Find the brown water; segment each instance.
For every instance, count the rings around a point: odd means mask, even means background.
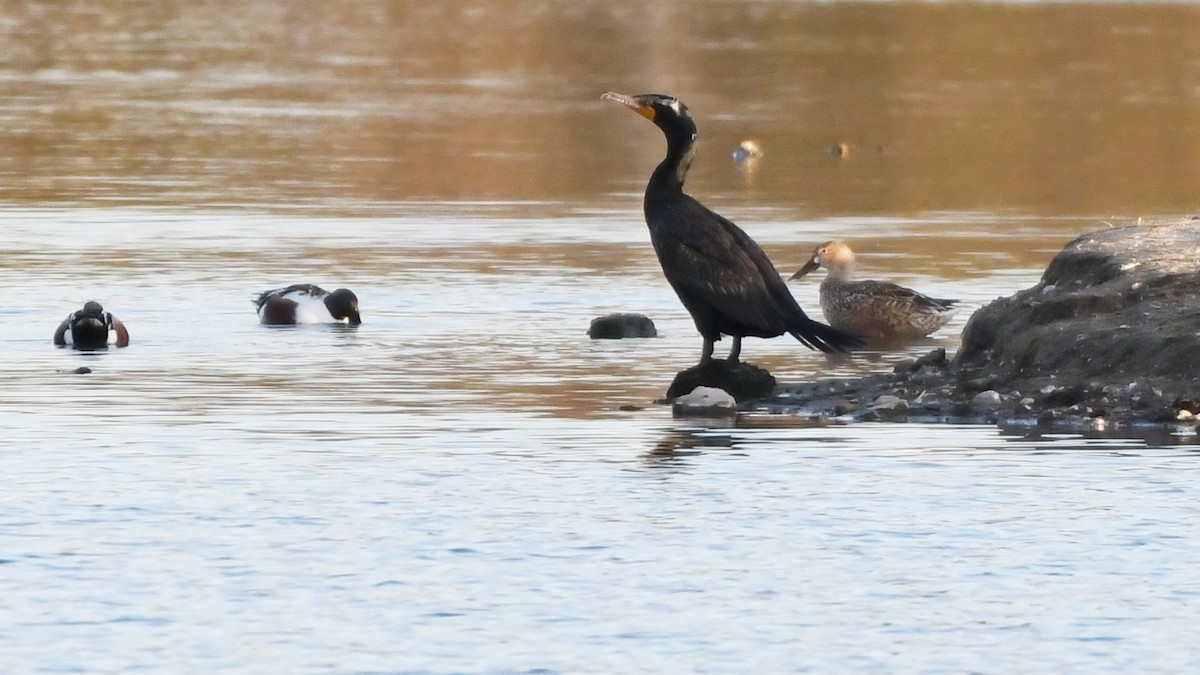
[[[963,300],[966,311],[924,345],[835,364],[789,340],[747,340],[744,355],[787,381],[875,372],[934,345],[953,349],[970,309],[1034,283],[1050,257],[1075,235],[1113,222],[1193,212],[1200,134],[1200,8],[1183,5],[983,5],[676,2],[0,3],[0,287],[7,289],[0,408],[0,671],[458,672],[1186,670],[1200,655],[1181,635],[1196,616],[1195,486],[1190,437],[1147,440],[1003,436],[990,427],[863,426],[812,428],[760,417],[738,426],[675,421],[652,401],[699,353],[700,339],[657,268],[640,215],[641,189],[664,147],[657,129],[598,96],[606,90],[677,93],[696,115],[703,141],[688,190],[745,227],[787,273],[822,239],[847,238],[861,254],[861,272]],[[353,288],[363,303],[362,327],[270,329],[255,323],[252,294],[296,281]],[[96,297],[130,326],[132,346],[99,355],[52,348],[49,337],[63,315]],[[610,310],[648,313],[663,335],[651,341],[589,342],[588,320]],[[766,156],[742,167],[729,154],[742,138],[759,139]],[[794,294],[816,312],[815,283],[797,283]]]
[[[660,150],[660,138],[641,121],[597,100],[602,91],[666,91],[684,98],[699,119],[704,146],[690,187],[713,205],[768,208],[784,217],[903,215],[937,210],[1079,217],[1187,212],[1195,206],[1200,109],[1200,7],[1160,5],[912,5],[707,2],[546,3],[501,1],[448,3],[258,2],[220,9],[188,3],[7,3],[0,8],[0,91],[3,95],[0,198],[15,204],[150,204],[188,208],[245,205],[352,213],[393,209],[387,202],[502,202],[524,215],[634,206],[623,193],[637,191]],[[742,174],[726,159],[739,139],[760,138],[767,155],[752,174]],[[826,150],[839,141],[856,146],[849,158],[838,162]]]

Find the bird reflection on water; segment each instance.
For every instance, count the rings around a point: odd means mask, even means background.
[[[732,435],[703,433],[698,429],[676,429],[667,434],[655,444],[653,448],[643,455],[643,460],[650,465],[666,466],[678,464],[686,458],[702,454],[701,449],[707,448],[728,450],[734,448],[734,439]]]

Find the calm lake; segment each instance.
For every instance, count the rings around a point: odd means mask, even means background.
[[[677,420],[653,401],[700,355],[701,339],[658,268],[641,215],[641,191],[665,147],[658,129],[599,96],[607,90],[677,94],[697,117],[702,143],[687,190],[746,229],[789,275],[820,240],[844,238],[860,252],[860,273],[962,300],[966,310],[923,345],[833,362],[790,339],[747,340],[742,354],[786,383],[879,372],[936,346],[953,351],[971,310],[1036,283],[1049,258],[1076,235],[1116,223],[1194,213],[1200,186],[1200,6],[1150,4],[882,4],[666,0],[658,3],[553,1],[136,3],[93,1],[0,3],[0,285],[8,295],[0,338],[0,671],[7,673],[245,672],[312,673],[1185,672],[1200,662],[1200,647],[1187,639],[1200,612],[1200,477],[1194,436],[1088,438],[967,426],[809,425],[754,413],[734,423]],[[258,292],[294,283],[353,288],[361,301],[362,326],[260,327],[251,301]],[[60,320],[94,298],[129,326],[131,346],[98,354],[54,348],[50,339]],[[589,320],[616,310],[648,314],[659,327],[655,340],[589,341]],[[758,162],[735,164],[731,150],[752,137],[765,149]],[[819,317],[815,279],[791,284],[800,303]]]

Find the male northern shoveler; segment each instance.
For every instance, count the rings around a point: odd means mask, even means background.
[[[357,297],[349,289],[338,289],[329,293],[316,285],[299,284],[264,292],[255,299],[261,324],[288,325],[300,323],[319,323],[342,322],[355,326],[361,323]]]
[[[945,325],[957,310],[955,300],[931,298],[916,291],[893,283],[873,280],[851,281],[855,263],[854,253],[844,242],[828,241],[817,246],[806,264],[789,279],[798,279],[820,267],[826,267],[827,275],[820,285],[820,303],[826,319],[832,327],[878,342],[891,342],[923,338]]]
[[[79,310],[72,313],[58,326],[53,339],[55,345],[64,346],[70,345],[78,349],[89,350],[104,349],[108,347],[111,329],[116,347],[126,347],[129,342],[129,334],[123,323],[104,309],[99,302],[89,301]]]

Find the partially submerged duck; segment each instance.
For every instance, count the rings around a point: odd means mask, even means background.
[[[355,326],[361,323],[357,297],[352,291],[342,288],[329,293],[318,286],[307,284],[299,284],[264,292],[255,299],[260,323],[272,325],[286,325],[310,323],[347,323]]]
[[[740,142],[737,148],[735,148],[732,154],[733,160],[738,163],[751,162],[760,158],[764,155],[761,145],[757,140],[751,139],[745,139]]]
[[[77,349],[88,350],[106,349],[111,340],[116,347],[126,347],[129,343],[129,334],[123,323],[109,312],[105,311],[102,305],[96,301],[89,301],[81,309],[71,313],[56,329],[53,339],[54,344],[60,346],[72,346]]]
[[[820,283],[820,303],[825,317],[831,326],[875,342],[893,342],[918,339],[927,336],[947,324],[957,310],[957,300],[931,298],[914,290],[888,282],[871,280],[851,281],[855,264],[855,254],[844,242],[828,241],[817,246],[807,262],[788,280],[800,278],[822,266],[827,270],[826,278]]]

